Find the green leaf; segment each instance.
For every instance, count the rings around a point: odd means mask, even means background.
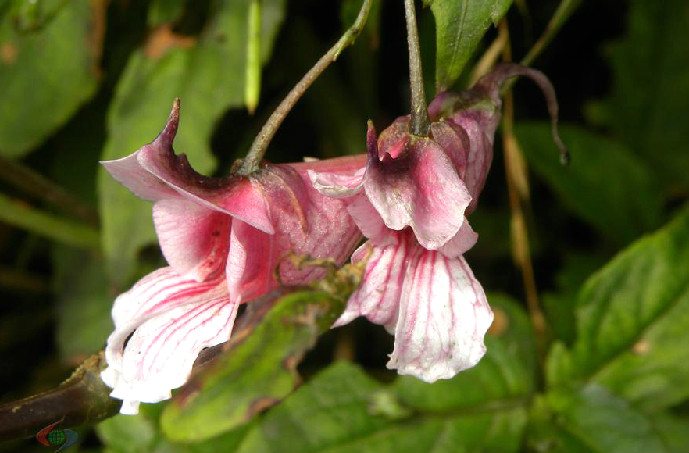
[[[624,244],[629,242],[641,234],[659,225],[661,204],[660,195],[648,170],[626,147],[575,126],[560,126],[561,135],[572,156],[570,166],[559,165],[557,149],[552,139],[550,124],[542,123],[517,124],[515,131],[529,165],[557,194],[568,209],[610,238]]]
[[[577,321],[577,339],[570,351],[557,343],[549,356],[548,373],[550,382],[555,385],[573,381],[595,382],[602,384],[645,410],[657,410],[676,404],[689,396],[689,350],[686,346],[689,321],[689,209],[684,209],[673,221],[656,233],[638,241],[620,254],[587,281],[579,294],[576,313]]]
[[[119,414],[98,424],[96,428],[96,432],[101,440],[107,447],[107,451],[119,453],[146,453],[152,451],[157,437],[156,427],[152,421],[142,413],[135,415],[123,415]]]
[[[437,92],[444,91],[451,87],[461,74],[466,64],[471,57],[491,22],[495,25],[503,16],[511,4],[511,0],[474,1],[466,0],[426,0],[425,4],[430,4],[436,23],[436,84]]]
[[[63,359],[72,359],[95,353],[102,349],[113,326],[110,313],[114,297],[109,290],[109,284],[102,259],[88,252],[62,246],[55,246],[53,252],[54,270],[55,268],[54,284],[57,300],[57,337],[60,354]]]
[[[613,71],[612,94],[605,104],[610,124],[625,144],[649,161],[663,178],[662,182],[672,190],[687,190],[689,183],[686,176],[689,168],[689,111],[689,42],[686,38],[686,32],[689,27],[689,3],[682,0],[659,2],[636,0],[630,3],[626,38],[613,46],[610,53]]]
[[[182,101],[180,127],[175,142],[176,149],[187,155],[194,168],[201,173],[208,173],[216,166],[210,151],[209,142],[215,122],[230,107],[243,105],[246,57],[247,3],[230,0],[213,3],[212,19],[196,42],[166,34],[165,29],[159,29],[162,45],[153,50],[152,45],[133,54],[118,84],[108,117],[109,136],[103,155],[103,160],[117,159],[129,154],[153,140],[163,126],[173,100],[179,96]],[[152,225],[150,204],[140,201],[101,170],[99,174],[100,203],[102,207],[103,245],[110,273],[115,282],[122,285],[131,280],[137,251],[144,245],[154,242],[155,237]],[[282,15],[281,1],[275,0],[264,5],[265,19],[262,30],[270,39],[274,37]],[[265,38],[263,52],[269,53],[271,40]]]
[[[535,451],[554,452],[584,451],[598,453],[665,452],[666,450],[661,438],[656,432],[649,418],[635,409],[626,401],[609,393],[605,388],[597,385],[591,385],[574,394],[550,394],[538,400],[532,412],[528,442]]]
[[[391,386],[385,386],[369,378],[356,366],[345,363],[337,363],[320,373],[281,404],[270,410],[249,433],[239,448],[239,452],[273,452],[290,451],[313,452],[375,452],[420,451],[448,452],[465,451],[518,451],[526,421],[525,405],[534,387],[533,370],[533,338],[526,315],[518,305],[504,296],[491,296],[490,301],[501,322],[500,330],[487,339],[488,353],[476,368],[460,373],[455,379],[428,384],[411,377],[400,377]]]
[[[477,451],[517,451],[521,440],[521,433],[526,421],[525,410],[519,405],[506,406],[490,405],[471,407],[454,406],[436,410],[427,410],[408,406],[402,416],[379,411],[377,405],[381,394],[387,394],[389,398],[400,397],[395,387],[387,388],[369,378],[356,366],[346,363],[336,363],[315,377],[281,404],[271,410],[249,433],[239,448],[239,452],[361,452],[432,451],[436,452]],[[455,391],[469,392],[466,387],[456,385]],[[404,405],[401,399],[395,405]]]
[[[296,367],[304,353],[314,345],[319,335],[328,330],[344,307],[344,301],[336,299],[325,293],[303,290],[280,297],[251,335],[235,335],[231,350],[223,355],[196,379],[190,381],[165,410],[162,417],[162,426],[167,436],[174,440],[202,440],[222,433],[243,424],[260,411],[278,402],[294,390],[299,381]],[[260,312],[255,315],[260,317],[264,314]],[[253,302],[251,306],[256,307],[257,302]],[[242,330],[240,325],[235,330]]]
[[[30,18],[22,19],[19,9],[0,16],[0,110],[0,153],[12,157],[22,156],[45,140],[53,132],[68,120],[79,107],[94,94],[98,83],[98,63],[100,52],[100,32],[95,19],[98,13],[96,3],[85,0],[63,1],[43,1],[37,13]]]
[[[689,426],[689,416],[685,415],[676,415],[668,413],[657,413],[650,416],[654,428],[662,439],[668,452],[677,453],[681,453],[689,451],[689,429],[686,428]]]

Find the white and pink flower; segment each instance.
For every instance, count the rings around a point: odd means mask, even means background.
[[[462,255],[476,243],[478,237],[465,217],[475,209],[492,161],[494,135],[501,116],[500,88],[507,79],[520,75],[532,78],[544,92],[551,115],[555,140],[565,155],[564,147],[557,133],[557,104],[552,86],[542,73],[518,65],[502,64],[485,76],[470,90],[458,93],[442,93],[429,105],[429,115],[433,121],[428,138],[410,134],[410,116],[400,117],[378,136],[369,122],[367,137],[367,164],[364,170],[324,172],[313,169],[309,172],[313,185],[324,194],[346,201],[348,211],[368,241],[353,254],[353,262],[367,259],[363,282],[350,298],[346,309],[335,325],[344,325],[360,315],[382,326],[395,335],[394,348],[387,365],[401,374],[412,375],[429,382],[454,377],[458,372],[476,365],[485,353],[484,335],[494,319],[484,292]]]
[[[323,196],[311,186],[306,171],[356,170],[362,168],[365,161],[363,156],[296,164],[266,165],[250,176],[235,175],[225,178],[209,178],[194,172],[184,155],[175,155],[172,146],[179,122],[179,101],[176,101],[163,132],[152,142],[126,158],[102,163],[112,176],[141,198],[154,201],[153,218],[162,251],[169,265],[148,275],[116,299],[113,309],[115,330],[108,340],[105,356],[109,366],[102,374],[102,379],[113,388],[112,396],[123,400],[122,413],[137,413],[139,401],[152,403],[170,398],[170,391],[186,382],[198,353],[203,349],[227,341],[230,335],[239,304],[258,298],[278,286],[274,273],[281,257],[289,253],[306,254],[320,258],[332,258],[339,264],[344,263],[362,237],[351,218],[342,214],[345,207],[342,201]],[[279,268],[280,280],[287,285],[304,284],[322,276],[324,271],[314,268],[298,270],[285,260]]]

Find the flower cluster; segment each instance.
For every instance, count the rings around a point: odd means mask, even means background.
[[[458,372],[475,365],[485,353],[484,336],[493,319],[484,291],[462,255],[478,241],[466,217],[475,209],[492,160],[493,137],[501,116],[500,86],[509,78],[521,74],[533,78],[545,92],[555,130],[557,107],[551,85],[540,72],[514,65],[501,65],[466,92],[441,94],[428,106],[432,122],[428,138],[410,134],[410,116],[400,117],[379,135],[369,122],[365,155],[305,163],[265,166],[248,176],[232,175],[227,178],[207,178],[193,171],[183,155],[175,155],[171,145],[179,122],[179,106],[177,102],[163,131],[151,144],[120,160],[102,163],[112,176],[142,198],[154,201],[153,216],[162,251],[170,266],[152,273],[116,299],[113,311],[115,330],[109,339],[105,355],[109,365],[101,377],[113,389],[112,396],[124,400],[123,413],[136,413],[139,402],[156,402],[170,397],[170,391],[185,382],[200,350],[228,340],[239,304],[261,297],[279,284],[273,276],[276,265],[283,285],[305,284],[323,275],[318,269],[298,270],[279,258],[290,253],[333,259],[340,265],[351,255],[353,263],[366,260],[363,280],[335,325],[343,325],[362,315],[396,335],[388,367],[430,382],[453,377]],[[351,254],[363,234],[368,240]]]

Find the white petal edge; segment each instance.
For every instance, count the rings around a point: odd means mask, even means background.
[[[395,347],[387,366],[392,369],[397,369],[400,374],[411,375],[428,382],[452,378],[459,372],[476,365],[485,353],[484,336],[494,317],[481,286],[462,257],[450,259],[435,251],[425,251],[409,272],[402,293],[399,316],[395,331]]]

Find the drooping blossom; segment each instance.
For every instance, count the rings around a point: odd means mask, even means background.
[[[339,172],[310,171],[311,181],[322,193],[347,201],[348,211],[368,241],[353,254],[353,262],[367,259],[363,283],[350,298],[346,310],[335,325],[344,325],[360,315],[382,325],[395,336],[394,349],[387,366],[429,382],[452,377],[458,372],[477,364],[486,351],[483,338],[494,317],[484,292],[462,255],[475,244],[478,236],[471,228],[465,216],[474,210],[492,161],[493,136],[499,122],[501,103],[498,90],[505,80],[516,75],[526,75],[534,78],[545,91],[552,114],[556,115],[557,109],[553,91],[547,79],[539,72],[516,65],[501,65],[480,80],[473,89],[465,92],[441,94],[430,106],[429,113],[433,121],[428,138],[410,134],[410,116],[400,117],[378,136],[370,123],[367,135],[367,164],[365,169]]]
[[[112,176],[141,198],[153,201],[153,219],[162,251],[169,265],[146,276],[116,299],[112,312],[115,326],[106,348],[108,367],[100,376],[113,390],[111,396],[124,400],[121,413],[137,413],[139,402],[153,403],[169,398],[171,390],[184,384],[200,350],[228,341],[239,304],[258,298],[278,286],[273,274],[278,264],[281,282],[287,285],[305,284],[322,275],[323,271],[316,268],[299,270],[280,258],[290,253],[333,259],[341,265],[348,257],[362,236],[351,219],[343,214],[344,202],[320,195],[310,184],[306,171],[356,170],[363,167],[365,161],[362,157],[344,158],[306,163],[263,166],[259,171],[248,176],[232,175],[226,178],[209,178],[194,172],[184,155],[176,155],[172,147],[179,121],[179,102],[176,101],[164,129],[153,142],[124,158],[102,163]]]

